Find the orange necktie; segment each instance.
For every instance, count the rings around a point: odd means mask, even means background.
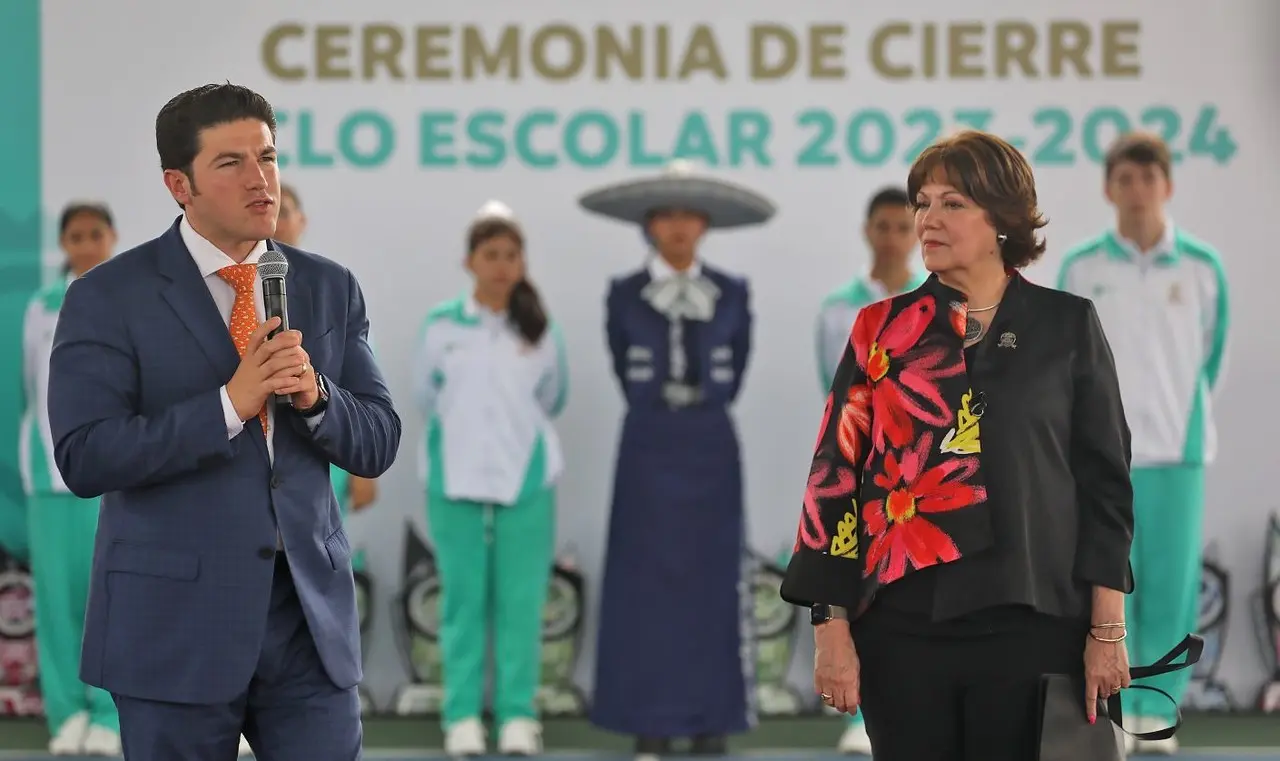
[[[217,271],[217,275],[235,288],[235,297],[229,323],[229,329],[237,350],[242,357],[246,352],[250,336],[258,326],[254,301],[254,290],[256,270],[256,264],[239,264],[223,267]],[[268,430],[267,408],[264,404],[258,415],[264,437]]]

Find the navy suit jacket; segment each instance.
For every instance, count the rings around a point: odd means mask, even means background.
[[[393,465],[402,427],[367,341],[369,325],[360,286],[348,269],[311,253],[276,244],[288,259],[287,289],[290,326],[301,331],[312,366],[329,381],[329,407],[314,432],[287,406],[276,407],[273,467],[256,417],[229,441],[219,392],[238,368],[240,355],[175,222],[166,233],[96,267],[70,286],[57,325],[51,360],[48,404],[57,465],[70,490],[85,499],[102,495],[82,653],[81,678],[89,684],[133,698],[191,704],[231,702],[245,692],[256,669],[266,628],[278,526],[309,627],[328,677],[341,690],[357,684],[362,676],[351,550],[330,483],[330,462],[359,477],[377,477]]]

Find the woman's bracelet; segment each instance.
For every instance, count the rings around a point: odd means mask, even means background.
[[[1124,641],[1127,636],[1127,631],[1122,631],[1120,635],[1117,637],[1112,638],[1100,637],[1091,630],[1088,635],[1096,641],[1103,643],[1116,643]]]
[[[1126,629],[1127,625],[1122,622],[1114,622],[1110,623],[1106,623],[1092,624],[1090,628],[1093,629]]]

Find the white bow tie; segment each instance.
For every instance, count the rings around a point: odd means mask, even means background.
[[[693,277],[681,273],[676,275],[653,281],[642,290],[642,297],[659,312],[673,320],[684,319],[707,322],[714,316],[716,302],[720,293],[719,288],[709,279],[700,275]]]

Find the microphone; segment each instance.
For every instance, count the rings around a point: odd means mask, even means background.
[[[257,272],[261,280],[265,319],[269,320],[273,317],[279,317],[282,323],[268,335],[268,339],[289,328],[286,286],[286,277],[289,265],[283,253],[275,249],[270,249],[261,255],[258,262]],[[292,404],[291,396],[276,394],[275,399],[278,404]]]

